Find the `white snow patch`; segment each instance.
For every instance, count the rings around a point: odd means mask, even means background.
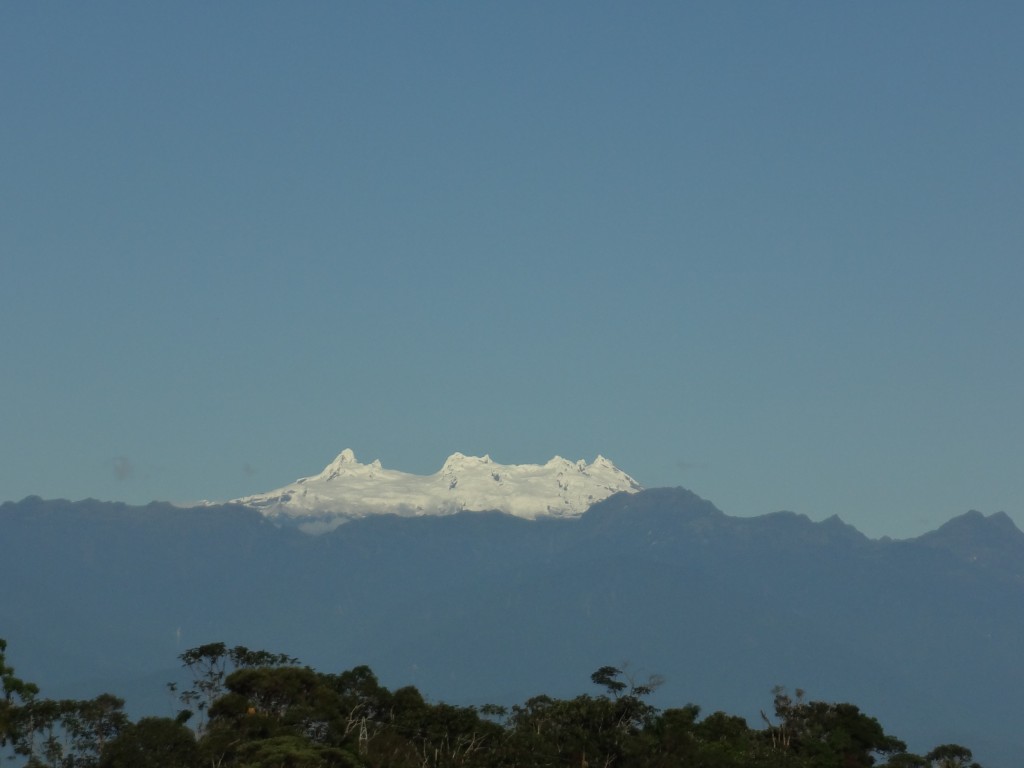
[[[454,452],[434,475],[418,475],[384,468],[378,459],[366,465],[359,462],[351,449],[345,449],[317,475],[298,479],[292,484],[269,492],[236,499],[232,502],[249,506],[272,518],[282,516],[293,520],[308,533],[324,533],[350,520],[377,514],[393,514],[403,516],[445,515],[463,511],[499,511],[527,519],[543,517],[577,517],[594,503],[618,492],[638,492],[642,486],[600,454],[591,464],[583,460],[573,462],[556,456],[545,464],[502,465],[487,456],[476,457]]]

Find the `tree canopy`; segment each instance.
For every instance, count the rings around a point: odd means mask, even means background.
[[[602,666],[590,678],[600,691],[561,700],[542,694],[509,708],[490,705],[464,706],[430,702],[414,687],[386,689],[366,665],[338,673],[320,672],[287,655],[210,642],[187,651],[178,658],[194,678],[191,687],[181,691],[171,685],[180,706],[174,717],[144,717],[133,723],[123,712],[124,701],[108,693],[86,701],[45,699],[35,685],[20,680],[6,663],[6,643],[0,639],[0,754],[31,768],[474,768],[567,766],[573,768],[868,768],[879,764],[900,768],[979,768],[970,750],[958,744],[941,744],[923,756],[905,751],[907,746],[854,704],[808,700],[802,690],[775,689],[771,716],[763,712],[760,727],[750,726],[744,718],[716,711],[703,718],[697,704],[659,710],[645,700],[662,680],[633,681],[619,667]]]

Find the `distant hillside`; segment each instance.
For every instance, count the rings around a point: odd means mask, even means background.
[[[326,672],[368,663],[387,685],[414,684],[430,697],[460,703],[515,703],[537,693],[574,696],[601,664],[627,665],[640,677],[657,672],[667,679],[653,703],[672,706],[692,701],[756,719],[777,684],[806,689],[813,698],[855,702],[919,752],[948,740],[968,745],[986,768],[1017,765],[1019,712],[1024,711],[1024,668],[1019,659],[1024,633],[1024,536],[1005,515],[966,514],[915,540],[870,540],[835,517],[819,523],[785,512],[748,519],[731,517],[684,489],[657,489],[611,496],[576,519],[526,520],[500,513],[462,513],[445,517],[403,518],[385,515],[356,519],[325,535],[309,536],[236,505],[182,509],[163,504],[136,507],[93,501],[45,501],[34,497],[0,506],[0,633],[21,676],[39,682],[49,695],[87,695],[108,689],[127,697],[130,709],[169,714],[163,684],[177,674],[177,653],[213,639],[290,653]]]

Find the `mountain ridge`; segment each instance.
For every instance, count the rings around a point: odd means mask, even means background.
[[[459,512],[443,516],[367,515],[315,537],[241,504],[183,508],[157,503],[138,508],[115,502],[28,499],[0,504],[0,634],[17,650],[19,671],[50,695],[91,696],[103,691],[81,681],[128,681],[174,665],[175,656],[190,646],[217,640],[288,652],[319,668],[340,669],[366,662],[390,685],[414,684],[430,696],[453,702],[510,704],[539,693],[570,696],[602,664],[632,661],[670,681],[657,705],[691,702],[755,718],[775,685],[801,686],[818,699],[857,702],[913,745],[929,749],[941,738],[967,744],[988,768],[1016,766],[1018,713],[1024,705],[1024,670],[1019,663],[1019,641],[1024,635],[1024,584],[1010,575],[1024,565],[1003,517],[970,514],[934,535],[905,540],[871,539],[835,518],[818,521],[788,511],[751,518],[732,517],[690,490],[665,488],[612,495],[578,517],[529,520],[499,512]],[[163,688],[149,678],[145,689],[109,682],[139,712],[164,714]],[[960,527],[983,535],[989,546],[973,551]]]
[[[556,455],[544,464],[500,464],[487,455],[480,457],[455,452],[446,459],[439,471],[431,475],[417,475],[383,467],[379,459],[362,465],[352,449],[346,448],[319,473],[298,479],[293,483],[270,491],[237,498],[229,502],[252,507],[268,517],[293,523],[306,533],[323,533],[352,520],[375,514],[395,514],[405,517],[444,515],[462,511],[499,511],[527,519],[579,517],[593,504],[619,492],[636,493],[642,486],[600,454],[592,462],[570,461]]]

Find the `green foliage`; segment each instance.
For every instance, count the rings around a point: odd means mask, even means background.
[[[936,747],[925,756],[934,768],[974,768],[979,765],[972,761],[973,754],[971,750],[958,744],[945,744]]]
[[[868,768],[875,764],[875,755],[890,755],[905,752],[906,746],[902,741],[886,734],[877,720],[860,712],[859,708],[852,704],[805,701],[801,690],[797,689],[795,699],[789,696],[783,688],[776,688],[774,692],[775,713],[780,723],[774,725],[761,713],[766,722],[773,749],[804,759],[817,768]]]
[[[198,729],[201,733],[205,729],[206,714],[214,702],[224,694],[225,679],[231,669],[274,667],[297,664],[298,660],[285,654],[272,653],[260,650],[254,651],[240,645],[229,649],[224,642],[215,642],[191,648],[178,656],[182,663],[193,675],[193,687],[177,694],[183,707],[178,717],[189,718],[196,710],[199,714]],[[178,693],[173,683],[167,685],[172,693]]]
[[[66,768],[90,768],[95,765],[107,744],[118,736],[130,723],[123,711],[123,700],[110,694],[102,694],[92,700],[55,700],[34,697],[11,709],[14,726],[9,743],[15,756],[25,756],[28,766],[45,765]]]
[[[6,746],[10,743],[17,741],[21,732],[25,726],[24,708],[33,701],[40,691],[33,683],[27,683],[14,676],[14,668],[7,665],[5,655],[7,643],[0,637],[0,692],[2,696],[0,700],[0,747]]]
[[[98,764],[99,768],[188,768],[198,763],[199,752],[193,732],[175,719],[148,717],[128,726],[106,746]]]
[[[511,708],[458,706],[427,701],[414,686],[389,691],[365,665],[337,674],[321,673],[288,656],[213,643],[188,650],[179,658],[193,673],[194,685],[179,697],[200,712],[200,724],[189,729],[190,710],[184,709],[174,718],[143,718],[132,724],[122,712],[123,701],[107,693],[85,701],[40,699],[36,686],[18,679],[5,661],[6,644],[0,639],[0,739],[29,768],[419,768],[556,768],[869,768],[883,757],[890,768],[978,768],[969,749],[955,744],[942,744],[923,756],[905,752],[905,745],[853,704],[806,700],[799,688],[793,697],[780,687],[774,691],[774,718],[762,714],[764,729],[751,728],[744,719],[717,711],[702,719],[696,704],[659,711],[644,700],[660,682],[656,677],[638,685],[615,666],[600,667],[590,678],[604,692],[562,700],[541,694]]]

